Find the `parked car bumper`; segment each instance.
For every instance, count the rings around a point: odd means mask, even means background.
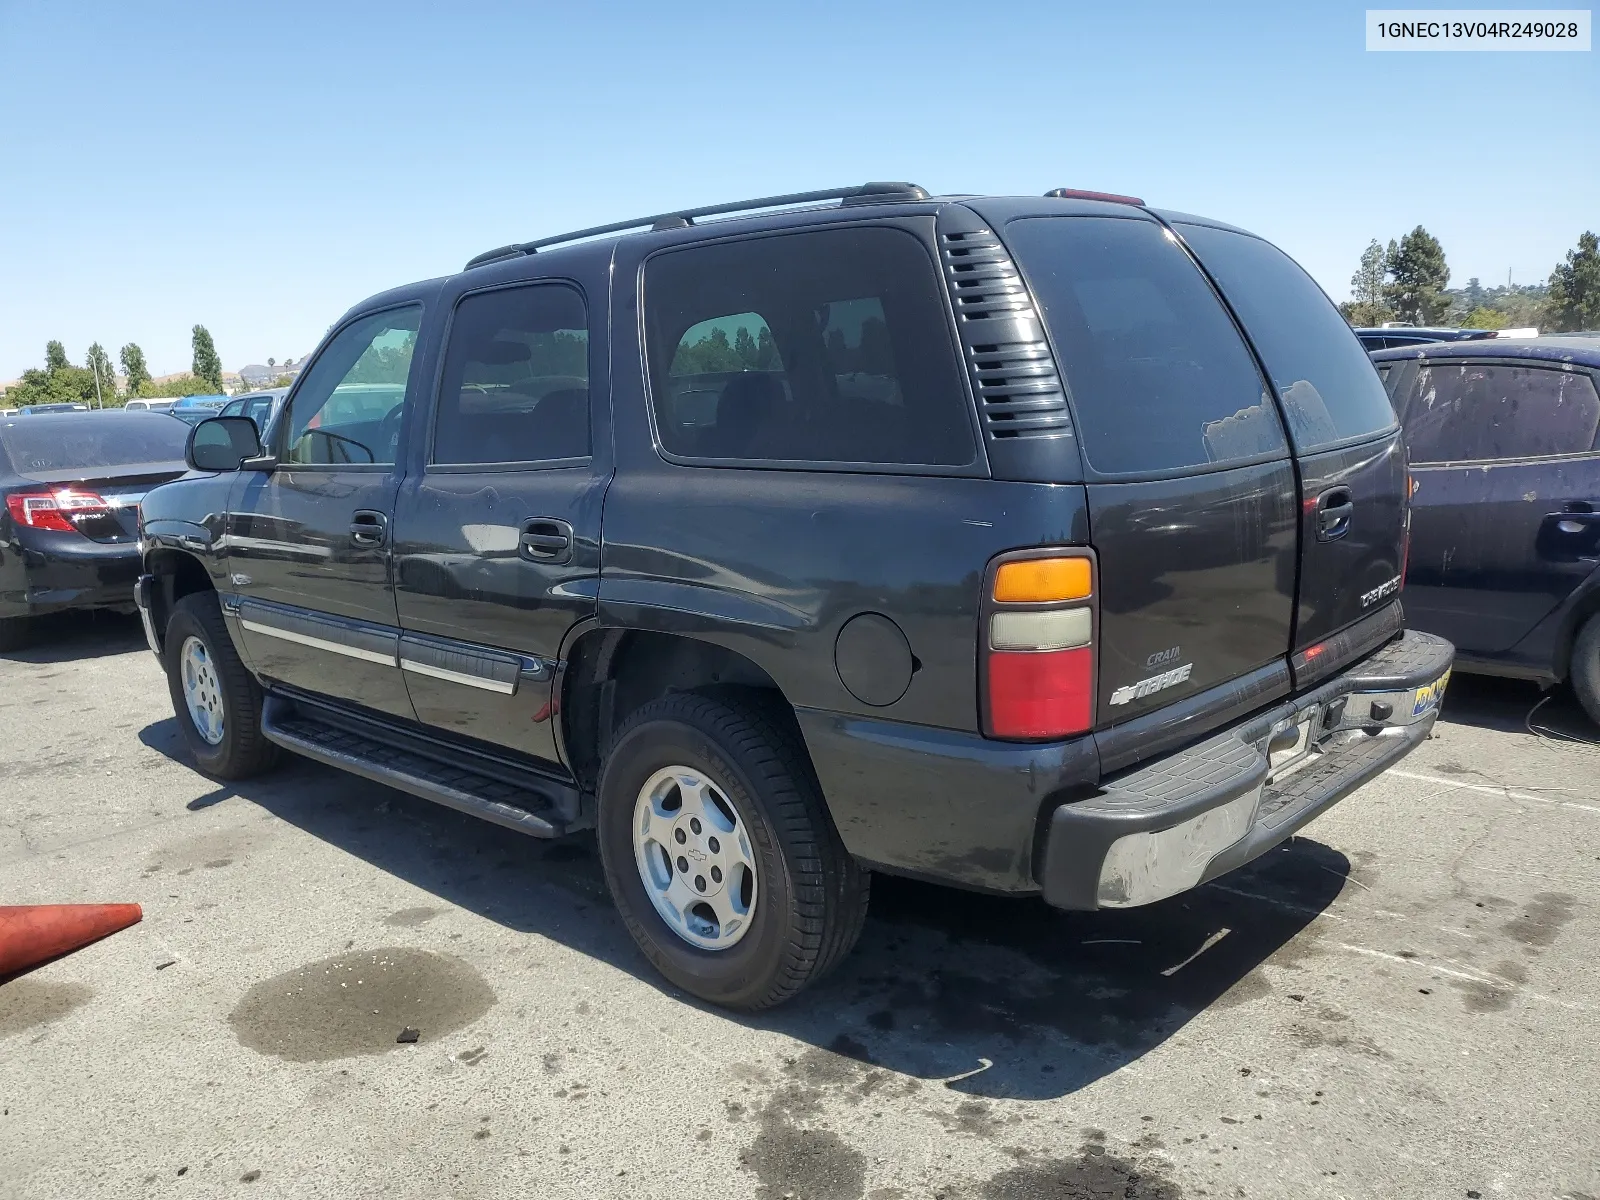
[[[140,555],[136,542],[100,544],[69,533],[54,535],[31,531],[27,544],[0,549],[10,561],[0,578],[0,617],[30,617],[63,610],[101,608],[128,609],[131,603],[131,588],[140,571]]]
[[[1076,911],[1142,905],[1171,896],[1236,869],[1279,843],[1425,741],[1434,724],[1453,660],[1453,647],[1441,637],[1410,631],[1305,695],[1284,702],[1182,750],[1103,781],[1097,795],[1058,806],[1050,817],[1039,878],[1046,902]]]

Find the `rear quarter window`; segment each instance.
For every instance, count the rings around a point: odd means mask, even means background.
[[[1042,310],[1070,394],[1086,458],[1100,474],[1134,474],[1221,465],[1287,452],[1287,444],[1254,360],[1204,276],[1164,228],[1151,221],[1106,218],[1048,217],[1018,219],[1006,225],[1005,235]]]
[[[825,229],[707,244],[662,252],[648,260],[643,278],[652,406],[662,449],[685,458],[769,464],[879,465],[903,468],[968,466],[976,457],[971,405],[948,326],[942,286],[930,255],[914,236],[895,228],[874,226]]]
[[[1269,243],[1252,236],[1204,226],[1178,225],[1181,235],[1218,284],[1259,351],[1281,399],[1296,448],[1302,453],[1394,428],[1394,409],[1366,351],[1331,301],[1297,263]]]

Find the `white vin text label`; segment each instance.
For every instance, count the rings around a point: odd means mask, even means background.
[[[1365,15],[1366,47],[1368,51],[1587,51],[1591,49],[1591,10],[1457,10],[1367,10]]]

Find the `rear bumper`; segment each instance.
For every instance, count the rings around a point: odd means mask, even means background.
[[[33,530],[26,544],[2,551],[10,561],[0,577],[0,617],[25,617],[72,609],[111,608],[128,609],[132,603],[132,588],[141,568],[137,542],[107,544],[90,541],[75,534],[43,535]]]
[[[1231,871],[1276,845],[1424,741],[1433,727],[1454,650],[1444,639],[1411,631],[1305,695],[1272,707],[1198,743],[1103,782],[1098,795],[1058,806],[1050,817],[1039,880],[1048,904],[1078,910],[1141,905],[1170,896]],[[1298,732],[1297,750],[1286,748]]]

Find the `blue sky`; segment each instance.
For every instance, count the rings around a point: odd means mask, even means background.
[[[348,305],[386,286],[455,270],[472,254],[500,243],[674,207],[875,179],[910,179],[934,190],[1033,194],[1061,185],[1135,193],[1156,204],[1220,217],[1271,237],[1339,299],[1368,239],[1397,237],[1420,222],[1442,239],[1456,282],[1543,278],[1585,228],[1600,228],[1600,73],[1593,53],[1365,53],[1362,7],[1354,4],[916,3],[695,4],[486,2],[66,3],[0,1],[0,381],[42,362],[45,340],[60,337],[77,363],[91,343],[140,342],[157,374],[188,368],[190,326],[208,324],[226,366],[304,355]]]

